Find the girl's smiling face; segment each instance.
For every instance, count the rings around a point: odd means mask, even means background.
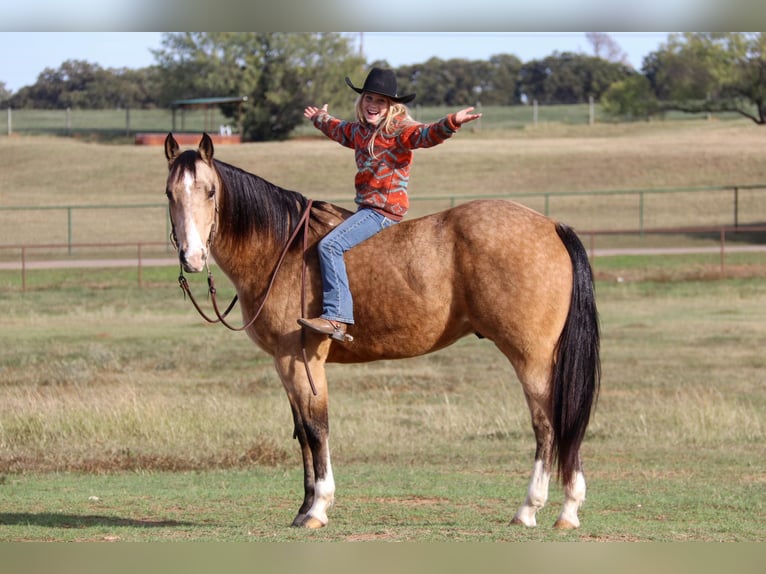
[[[362,96],[362,109],[365,120],[371,125],[376,126],[387,115],[389,107],[389,100],[387,97],[377,94],[369,92],[364,92]]]

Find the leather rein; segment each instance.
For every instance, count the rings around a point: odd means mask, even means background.
[[[237,294],[222,314],[216,296],[216,289],[212,272],[208,266],[208,292],[216,318],[211,318],[201,307],[192,293],[182,267],[178,280],[181,289],[190,300],[201,317],[210,324],[220,323],[232,331],[243,331],[252,326],[259,317],[271,292],[278,273],[291,246],[303,228],[301,279],[301,318],[305,317],[305,298],[306,253],[308,242],[308,233],[310,216],[313,200],[308,199],[306,207],[284,247],[273,272],[261,304],[248,322],[239,327],[232,326],[226,319],[239,299]],[[317,391],[308,364],[305,345],[305,331],[301,331],[301,339],[302,355],[312,392],[316,397]],[[208,241],[208,246],[212,243],[215,227],[212,228]],[[175,230],[172,234],[175,238]]]

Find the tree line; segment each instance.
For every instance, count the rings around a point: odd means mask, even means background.
[[[0,81],[0,103],[3,107],[49,109],[163,108],[176,100],[212,96],[248,96],[243,106],[223,105],[221,111],[242,126],[242,139],[254,141],[286,138],[302,121],[302,109],[308,104],[329,104],[331,110],[350,111],[353,99],[343,80],[348,75],[359,85],[371,66],[393,68],[385,61],[368,62],[358,53],[350,36],[337,33],[218,33],[187,32],[163,34],[161,47],[153,52],[156,64],[142,69],[106,68],[86,61],[67,60],[57,69],[45,68],[35,83],[10,94]],[[626,63],[620,47],[605,33],[586,33],[595,54],[555,52],[545,58],[524,62],[512,54],[496,54],[485,60],[431,58],[427,62],[395,68],[402,92],[416,92],[418,105],[454,107],[468,105],[578,104],[593,100],[601,103],[605,112],[618,119],[647,119],[669,110],[692,112],[736,112],[760,125],[766,124],[766,33],[671,33],[666,42],[645,58],[639,72]]]

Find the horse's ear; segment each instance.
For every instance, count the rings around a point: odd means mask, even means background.
[[[203,135],[199,145],[199,152],[204,162],[211,165],[214,153],[214,148],[212,140],[207,133],[203,133]]]
[[[173,136],[172,133],[168,133],[164,143],[165,153],[166,158],[168,162],[169,167],[178,155],[179,149],[179,145]]]

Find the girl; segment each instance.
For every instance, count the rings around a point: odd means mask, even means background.
[[[409,207],[407,189],[413,149],[434,146],[443,142],[454,134],[461,125],[479,118],[482,114],[473,114],[470,106],[431,124],[418,123],[411,118],[405,105],[415,99],[415,94],[399,95],[395,72],[374,67],[369,73],[362,88],[357,88],[347,76],[345,82],[360,95],[355,105],[356,121],[348,122],[335,118],[328,113],[326,103],[321,109],[313,106],[305,107],[304,114],[321,132],[342,145],[354,149],[357,169],[355,180],[357,212],[329,232],[319,243],[319,256],[323,285],[323,311],[320,317],[298,320],[299,324],[313,331],[329,335],[339,341],[353,341],[352,337],[346,333],[347,325],[354,323],[352,298],[349,288],[343,255],[346,251],[385,228],[402,220]]]

